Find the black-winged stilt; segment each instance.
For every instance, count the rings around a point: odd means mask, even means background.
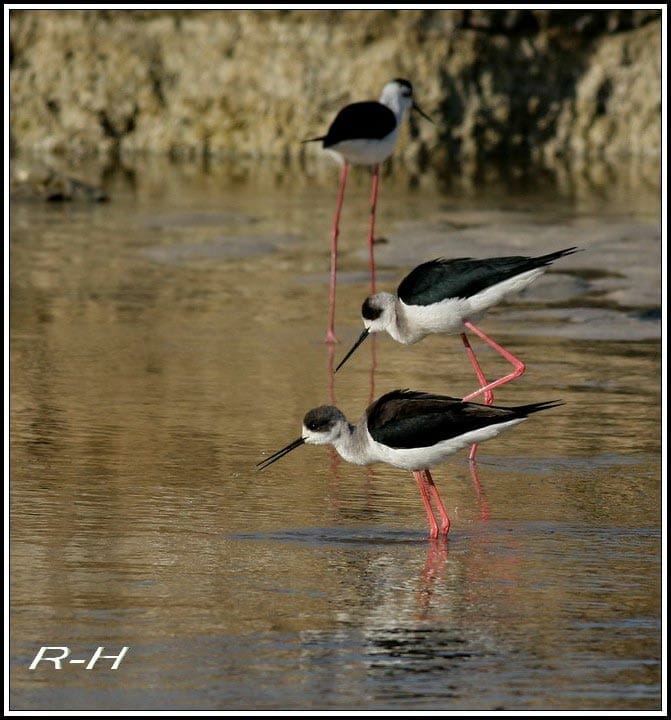
[[[432,122],[430,117],[414,102],[411,82],[401,78],[396,78],[384,86],[379,101],[356,102],[343,107],[337,114],[326,135],[307,139],[303,143],[321,141],[324,149],[336,155],[342,164],[340,181],[331,237],[331,261],[329,307],[329,323],[325,342],[337,342],[334,329],[335,317],[335,301],[339,223],[349,165],[353,164],[373,166],[368,242],[371,279],[371,292],[375,292],[374,238],[375,218],[379,179],[379,165],[391,155],[395,147],[403,118],[407,109],[413,109]]]
[[[493,438],[506,429],[520,423],[533,413],[564,404],[560,401],[541,402],[513,407],[501,407],[465,402],[455,398],[410,390],[396,390],[382,396],[368,407],[360,421],[354,426],[336,406],[326,405],[312,409],[304,417],[301,436],[285,447],[259,463],[257,467],[260,471],[303,444],[332,445],[340,456],[348,462],[359,465],[381,462],[413,472],[427,515],[431,539],[440,533],[447,535],[450,525],[448,514],[431,476],[430,468],[445,461],[449,456],[469,445]],[[436,503],[441,520],[440,529],[431,506],[431,499]]]

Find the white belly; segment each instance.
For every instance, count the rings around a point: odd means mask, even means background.
[[[395,131],[382,140],[365,140],[361,139],[344,141],[330,148],[326,148],[328,152],[342,157],[348,162],[352,164],[365,165],[374,165],[382,162],[388,158],[392,153],[394,149],[399,131]]]
[[[412,344],[420,340],[427,335],[439,333],[452,334],[464,332],[463,320],[470,316],[471,306],[468,299],[448,299],[428,306],[420,305],[406,305],[401,300],[402,311],[405,322],[401,326],[399,334],[395,339],[405,344]]]
[[[431,447],[402,449],[396,448],[390,448],[379,443],[370,438],[370,455],[379,461],[387,463],[396,467],[412,471],[429,468],[446,461],[449,456],[474,443],[478,443],[495,437],[501,432],[508,428],[523,422],[527,418],[519,418],[483,428],[466,433],[458,437],[442,441]]]
[[[429,334],[439,333],[452,334],[465,332],[463,324],[464,320],[475,321],[479,320],[487,309],[499,303],[507,296],[522,291],[543,273],[546,268],[536,268],[487,288],[468,298],[449,298],[430,305],[407,305],[400,300],[399,305],[404,319],[398,330],[398,336],[393,335],[398,341],[407,344],[416,342]]]

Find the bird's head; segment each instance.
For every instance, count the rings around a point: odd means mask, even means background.
[[[304,417],[301,436],[256,465],[258,470],[263,470],[295,449],[305,444],[324,445],[336,443],[348,425],[347,419],[339,409],[333,406],[320,406],[309,411]]]
[[[367,337],[371,333],[381,332],[387,330],[396,320],[396,297],[390,293],[377,293],[366,298],[362,306],[362,318],[365,328],[355,343],[338,365],[335,370],[336,373]]]
[[[302,438],[306,444],[325,445],[335,443],[342,433],[344,427],[347,427],[348,422],[345,416],[337,407],[325,405],[314,408],[306,413],[303,421]]]
[[[412,85],[408,80],[401,78],[397,78],[385,84],[380,99],[381,103],[388,106],[402,118],[407,110],[412,109],[416,111],[426,119],[433,123],[433,121],[419,106],[414,99],[414,94]]]
[[[383,292],[368,296],[362,305],[361,314],[364,326],[369,333],[373,333],[385,331],[395,321],[396,315],[396,297],[390,293]]]

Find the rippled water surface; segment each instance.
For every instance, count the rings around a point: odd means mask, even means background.
[[[578,244],[585,251],[560,261],[525,294],[490,312],[479,325],[527,362],[526,375],[496,392],[502,406],[560,398],[566,403],[481,446],[478,465],[470,467],[463,452],[432,473],[453,520],[448,541],[428,541],[423,507],[410,473],[384,466],[352,467],[324,447],[302,447],[261,474],[254,464],[297,436],[306,410],[333,401],[355,422],[372,397],[402,387],[462,396],[476,387],[459,337],[432,337],[413,347],[402,347],[385,336],[366,343],[334,379],[329,370],[360,331],[359,307],[368,290],[365,245],[368,174],[354,172],[345,205],[335,351],[324,345],[330,233],[337,169],[312,178],[306,170],[213,172],[164,166],[109,180],[110,204],[50,205],[22,200],[10,207],[11,701],[13,710],[106,709],[652,710],[661,707],[660,227],[655,202],[579,202],[546,194],[452,195],[425,178],[383,177],[379,205],[379,289],[391,290],[413,265],[436,256],[538,254]],[[130,648],[116,671],[102,658],[90,672],[81,664],[29,666],[41,646],[68,646],[74,659]],[[505,373],[505,364],[474,339],[486,374]]]

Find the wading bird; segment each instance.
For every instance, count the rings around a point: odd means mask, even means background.
[[[405,113],[409,109],[413,109],[432,122],[431,118],[414,102],[411,82],[401,78],[396,78],[384,86],[379,101],[367,101],[348,104],[339,111],[325,135],[307,139],[303,143],[320,141],[324,149],[336,155],[342,165],[337,201],[331,236],[331,260],[328,328],[325,341],[331,343],[337,342],[334,329],[337,262],[337,247],[339,232],[339,223],[349,165],[371,165],[373,169],[368,241],[371,279],[371,291],[375,293],[374,233],[379,177],[379,165],[393,153]]]
[[[362,306],[362,317],[365,328],[357,340],[335,369],[339,370],[369,334],[384,331],[401,344],[414,344],[430,334],[440,333],[451,334],[459,333],[480,384],[480,389],[465,396],[463,400],[468,401],[483,393],[486,405],[492,403],[494,389],[519,377],[525,370],[524,363],[489,337],[472,322],[481,318],[485,311],[511,294],[521,291],[542,275],[550,264],[560,258],[579,251],[573,247],[537,257],[511,256],[482,259],[463,258],[450,260],[436,259],[417,266],[402,280],[395,294],[383,292],[368,296]],[[487,381],[464,330],[470,330],[505,358],[513,367],[512,372],[492,382]],[[477,449],[474,444],[469,457],[473,460]]]
[[[353,426],[336,406],[326,405],[311,409],[304,417],[301,436],[257,465],[259,470],[264,469],[303,444],[332,445],[340,456],[348,462],[359,465],[383,462],[412,472],[417,483],[427,516],[431,539],[449,533],[450,519],[431,476],[430,468],[445,461],[449,456],[469,445],[493,438],[506,429],[522,422],[531,414],[563,404],[560,400],[510,407],[500,407],[467,402],[452,397],[407,390],[396,390],[382,396],[368,407],[360,421]],[[432,509],[432,499],[437,507],[440,518],[440,527]]]

